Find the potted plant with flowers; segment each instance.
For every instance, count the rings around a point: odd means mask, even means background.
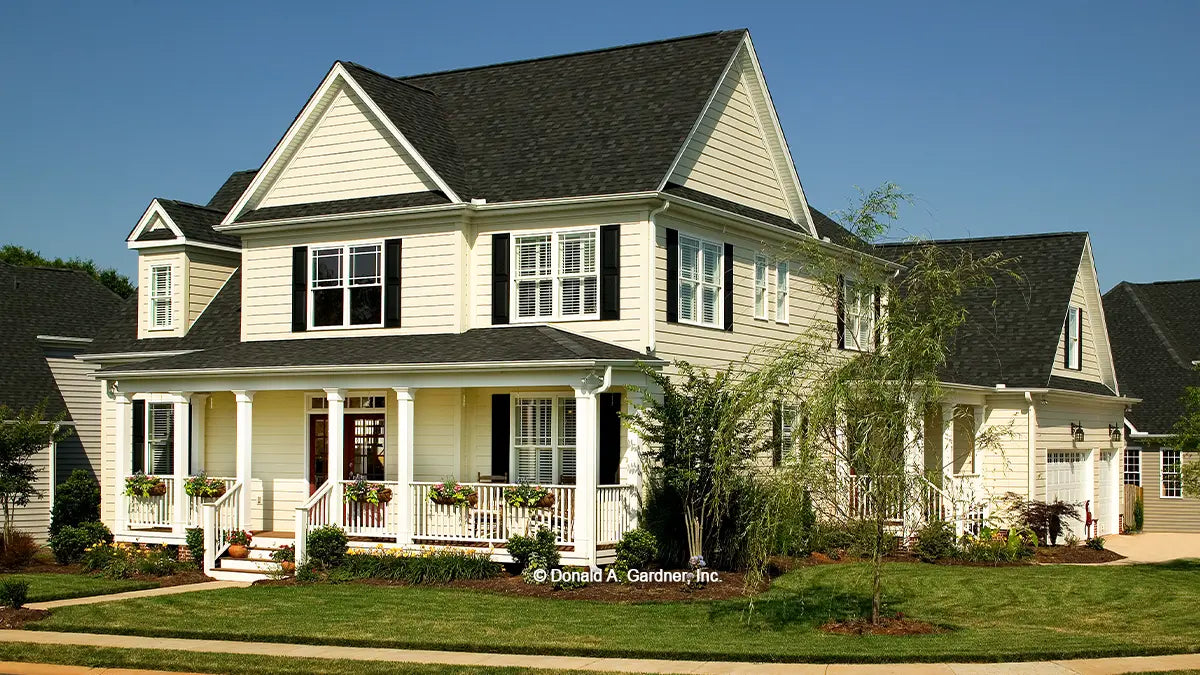
[[[286,574],[292,574],[295,570],[295,549],[294,545],[284,545],[272,552],[271,559],[280,565],[281,570]]]
[[[224,481],[217,479],[208,477],[206,473],[202,472],[200,474],[190,477],[185,481],[184,486],[185,493],[189,496],[205,499],[217,499],[224,495],[226,491],[226,487]]]
[[[448,480],[432,487],[428,495],[431,502],[442,505],[467,505],[474,508],[478,502],[478,496],[475,488]]]
[[[359,475],[354,478],[353,482],[346,484],[344,488],[344,500],[348,502],[355,502],[375,505],[386,504],[391,501],[393,494],[391,489],[381,484],[369,482],[365,476]]]
[[[167,488],[166,484],[160,479],[154,476],[149,476],[139,470],[138,472],[126,478],[124,494],[128,496],[143,498],[162,496],[166,494]]]
[[[528,484],[523,482],[518,485],[504,488],[503,493],[506,502],[509,506],[521,508],[551,508],[555,502],[555,496],[548,488]]]
[[[242,559],[249,557],[249,547],[253,537],[249,532],[242,530],[234,530],[226,534],[226,541],[229,545],[228,552],[231,558]]]

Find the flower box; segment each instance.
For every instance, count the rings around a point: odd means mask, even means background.
[[[191,497],[196,497],[204,499],[217,499],[221,497],[226,493],[227,489],[224,481],[217,479],[209,478],[206,474],[202,473],[198,475],[190,477],[185,481],[184,486],[185,493]]]
[[[167,491],[167,485],[158,478],[139,472],[126,478],[124,494],[131,497],[140,498],[144,498],[157,497],[165,495]]]
[[[540,486],[533,486],[525,483],[505,488],[503,492],[505,501],[509,506],[517,508],[551,508],[555,502],[555,495],[547,488]]]
[[[344,501],[349,502],[377,505],[386,504],[393,498],[393,491],[381,484],[368,482],[365,477],[359,476],[352,482],[345,485],[344,490]]]
[[[478,495],[474,488],[455,482],[447,481],[431,487],[429,494],[430,502],[441,505],[466,505],[474,508],[478,503]]]

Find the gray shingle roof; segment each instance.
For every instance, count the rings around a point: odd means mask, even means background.
[[[949,382],[990,387],[1000,383],[1013,387],[1041,388],[1047,387],[1092,393],[1114,394],[1107,386],[1069,377],[1052,377],[1051,373],[1059,353],[1059,340],[1087,238],[1085,231],[925,242],[884,244],[876,247],[880,255],[900,262],[915,247],[932,243],[944,248],[962,250],[978,258],[995,253],[1015,261],[1012,270],[1019,274],[1019,280],[1002,274],[991,286],[973,289],[963,300],[969,318],[956,335],[944,376]]]
[[[252,181],[257,173],[257,169],[235,172],[231,174],[205,206],[225,213],[229,211]]]
[[[242,214],[237,218],[238,223],[254,222],[268,220],[313,216],[368,212],[382,210],[451,203],[442,192],[423,192],[388,195],[270,207],[255,209]]]
[[[179,228],[186,239],[190,240],[240,248],[240,239],[235,236],[218,232],[213,229],[214,225],[219,224],[226,213],[217,209],[174,200],[159,198],[159,202],[167,212],[171,219]]]
[[[115,365],[107,370],[123,372],[174,370],[347,366],[574,361],[579,360],[634,360],[646,358],[638,352],[548,326],[516,326],[512,327],[474,329],[461,333],[425,334],[369,337],[343,337],[243,342],[186,354],[152,359],[129,365]]]
[[[1200,375],[1191,364],[1200,359],[1200,280],[1138,284],[1121,282],[1103,296],[1103,300],[1118,380],[1125,394],[1143,399],[1126,414],[1137,431],[1158,434],[1169,433],[1184,411],[1180,398],[1186,387],[1200,387]]]
[[[46,360],[45,350],[36,338],[40,335],[92,338],[120,307],[122,300],[90,276],[80,271],[35,267],[20,267],[0,263],[0,350],[0,403],[14,409],[28,408],[48,399],[48,413],[54,415],[65,410],[65,405]]]

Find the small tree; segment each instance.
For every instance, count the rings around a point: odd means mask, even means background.
[[[17,508],[27,505],[32,498],[41,494],[34,485],[40,469],[29,460],[52,444],[67,438],[73,431],[58,424],[65,418],[62,414],[49,420],[45,419],[45,401],[31,410],[13,411],[6,406],[0,405],[0,506],[3,512],[4,542],[10,543],[15,529],[13,524]]]
[[[1187,387],[1182,398],[1185,413],[1174,425],[1171,445],[1182,452],[1200,452],[1200,387]],[[1184,462],[1181,468],[1181,480],[1184,495],[1200,498],[1200,461]]]

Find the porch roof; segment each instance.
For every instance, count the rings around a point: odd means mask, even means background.
[[[655,363],[662,361],[626,348],[552,327],[539,325],[472,329],[467,332],[384,336],[316,338],[244,342],[134,363],[108,366],[99,373],[103,377],[161,374],[181,374],[200,371],[215,372],[252,369],[387,366],[424,366],[472,364],[594,362],[633,362],[639,360]]]

